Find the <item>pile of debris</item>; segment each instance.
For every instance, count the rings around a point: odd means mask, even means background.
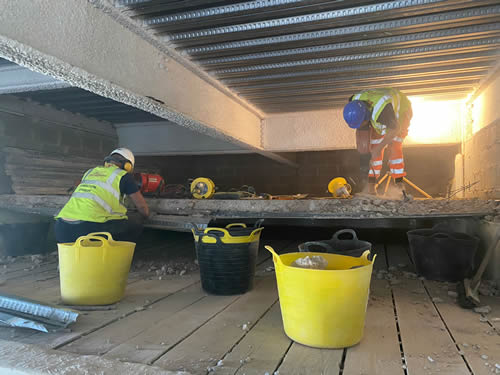
[[[178,258],[174,260],[162,261],[154,260],[148,261],[140,260],[134,261],[131,267],[131,272],[137,272],[151,278],[156,277],[161,280],[165,275],[178,275],[182,276],[189,273],[198,272],[199,268],[197,261],[190,258]]]

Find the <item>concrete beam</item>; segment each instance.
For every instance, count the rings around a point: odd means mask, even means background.
[[[266,150],[274,152],[309,151],[352,149],[356,147],[355,140],[355,132],[351,129],[347,127],[343,119],[342,108],[334,108],[329,110],[302,112],[287,113],[271,115],[264,120],[263,125],[263,145]]]
[[[176,155],[185,155],[229,153],[248,153],[249,151],[230,143],[208,136],[202,134],[198,134],[188,129],[179,126],[171,122],[167,121],[163,122],[134,123],[124,124],[115,124],[120,145],[132,149],[136,155],[151,156]]]
[[[10,65],[0,66],[0,94],[10,94],[22,92],[66,88],[71,86],[64,82],[55,79],[49,76],[34,72],[21,66],[12,64]]]
[[[190,129],[234,144],[284,163],[294,165],[288,160],[264,150],[261,143],[261,118],[259,113],[206,80],[164,50],[135,32],[119,18],[106,1],[48,0],[33,1],[29,0],[11,1],[0,0],[0,55],[20,65],[106,97],[146,111]]]

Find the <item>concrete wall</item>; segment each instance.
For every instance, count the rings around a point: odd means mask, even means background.
[[[206,135],[198,133],[186,128],[177,125],[171,122],[166,121],[163,122],[119,124],[115,125],[121,146],[128,147],[134,151],[135,155],[162,155],[216,153],[229,152],[249,152],[238,146]]]
[[[470,107],[470,118],[466,126],[463,148],[463,180],[465,185],[476,182],[479,182],[469,190],[465,192],[465,197],[472,197],[500,199],[500,107],[499,103],[500,91],[500,73],[497,76],[479,96],[475,99]]]
[[[161,173],[166,179],[168,183],[185,183],[187,179],[202,176],[212,178],[220,189],[238,188],[244,185],[252,185],[260,192],[264,192],[272,194],[286,194],[307,193],[317,195],[326,195],[327,184],[334,177],[340,176],[357,178],[359,173],[359,154],[354,150],[340,150],[334,151],[300,152],[295,154],[289,153],[284,155],[296,161],[299,167],[296,169],[268,160],[261,156],[253,154],[229,155],[143,157],[138,157],[138,164]],[[445,196],[449,185],[454,173],[454,164],[455,156],[459,151],[459,145],[446,146],[431,146],[413,147],[406,150],[405,158],[410,179],[433,196]]]
[[[277,152],[332,150],[352,149],[356,147],[354,131],[348,127],[343,118],[343,108],[334,108],[329,110],[278,114],[267,117],[263,122],[263,145],[266,150]],[[461,140],[461,109],[463,105],[463,101],[440,101],[426,100],[420,97],[411,97],[414,113],[410,128],[409,134],[405,141],[405,146],[414,146],[436,144],[458,144]]]

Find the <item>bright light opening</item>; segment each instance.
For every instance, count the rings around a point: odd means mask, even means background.
[[[411,121],[409,132],[406,142],[413,144],[428,144],[459,143],[461,140],[461,126],[464,110],[464,100],[440,101],[425,99],[421,97],[410,97],[413,111],[413,117]]]

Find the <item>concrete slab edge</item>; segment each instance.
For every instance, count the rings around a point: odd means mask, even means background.
[[[79,375],[89,374],[112,375],[116,374],[125,375],[191,375],[187,372],[167,371],[158,367],[106,359],[96,356],[91,356],[87,355],[83,356],[40,347],[32,345],[0,340],[0,374],[5,375]]]
[[[91,74],[80,68],[71,65],[52,56],[47,55],[30,47],[9,38],[0,35],[0,56],[39,73],[45,74],[96,94],[145,111],[200,133],[216,138],[259,152],[263,151],[237,138],[203,124],[156,101],[150,98],[142,96],[123,88],[118,85]]]
[[[101,10],[121,25],[132,31],[148,42],[156,48],[170,57],[185,67],[211,85],[216,88],[227,96],[241,105],[261,119],[264,119],[264,113],[260,110],[245,100],[241,98],[234,92],[219,81],[204,71],[196,64],[183,56],[167,43],[150,33],[145,29],[136,21],[122,14],[119,9],[113,6],[109,0],[87,0],[97,8]]]

